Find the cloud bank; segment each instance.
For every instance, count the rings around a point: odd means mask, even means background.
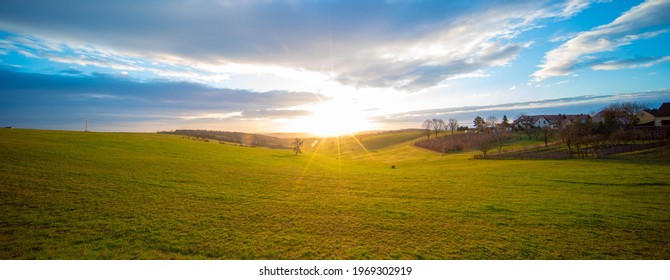
[[[107,1],[103,3],[80,0],[58,1],[56,7],[34,0],[4,1],[0,5],[0,27],[12,32],[35,34],[42,42],[52,41],[56,43],[39,45],[28,42],[10,42],[10,45],[33,44],[36,48],[20,50],[27,56],[41,56],[40,51],[46,51],[52,61],[85,66],[109,67],[122,71],[150,71],[156,75],[175,78],[190,76],[186,72],[150,66],[150,61],[171,61],[188,70],[193,81],[224,80],[235,74],[233,65],[265,65],[327,74],[340,83],[360,87],[388,87],[408,91],[416,91],[436,85],[447,79],[482,76],[489,68],[509,65],[531,42],[518,39],[519,34],[540,27],[543,21],[568,19],[589,7],[590,1],[573,0],[557,4],[534,1],[469,1],[465,3],[453,1],[171,1]],[[198,65],[228,66],[204,69]],[[104,51],[99,49],[113,49],[115,53]]]
[[[289,118],[307,115],[306,111],[292,108],[326,101],[330,99],[317,93],[276,91],[262,92],[214,88],[192,83],[159,81],[139,82],[129,80],[124,77],[98,74],[90,75],[79,75],[76,71],[65,74],[41,74],[17,72],[11,69],[0,69],[0,75],[3,80],[0,84],[0,120],[8,125],[27,127],[38,125],[44,126],[82,122],[85,119],[94,119],[98,122],[124,121],[131,122],[140,122],[151,121],[157,123],[165,122],[164,127],[173,127],[177,123],[189,123],[183,121],[206,120],[223,124],[228,121],[263,120],[278,118]],[[123,130],[128,128],[118,127],[111,130]]]

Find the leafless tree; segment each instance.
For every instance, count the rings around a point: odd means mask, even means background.
[[[639,118],[639,114],[648,107],[643,104],[632,102],[626,102],[622,103],[614,103],[609,105],[601,112],[604,122],[611,132],[619,128],[629,129],[638,124]]]
[[[427,136],[427,138],[430,139],[430,135],[433,127],[433,121],[430,119],[426,119],[423,123],[421,127],[425,129]]]
[[[486,118],[486,125],[491,128],[495,128],[496,125],[498,120],[495,116],[490,116]]]
[[[456,119],[452,118],[450,118],[449,120],[448,118],[447,125],[448,128],[451,132],[453,136],[454,132],[458,129],[458,121]]]
[[[302,153],[301,149],[300,149],[304,142],[301,138],[295,138],[292,144],[292,149],[295,153],[295,155],[297,155]]]
[[[548,147],[548,141],[552,134],[552,131],[550,127],[548,126],[544,126],[542,129],[542,133],[544,144],[545,142],[545,147]]]
[[[478,134],[475,140],[475,146],[481,151],[482,151],[484,157],[486,157],[488,150],[489,150],[494,147],[497,141],[496,137],[494,135],[488,134]]]
[[[573,124],[569,124],[564,126],[559,130],[559,134],[563,143],[567,145],[568,151],[568,155],[571,159],[572,157],[572,147],[573,143],[579,135],[577,126]]]
[[[437,138],[439,131],[446,127],[445,123],[442,119],[438,119],[434,118],[435,119],[432,119],[433,126],[432,128],[435,133],[435,137]]]
[[[509,137],[509,135],[506,129],[507,128],[502,128],[498,130],[495,135],[495,139],[498,146],[498,154],[500,154],[505,143]]]

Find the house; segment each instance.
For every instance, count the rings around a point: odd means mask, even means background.
[[[517,128],[535,127],[539,127],[541,128],[547,126],[551,124],[549,120],[543,115],[522,115],[517,119],[513,122],[513,126]]]
[[[656,112],[654,116],[655,118],[654,122],[655,126],[670,126],[670,102],[667,102],[662,104]]]
[[[654,126],[655,122],[655,116],[659,110],[655,109],[648,109],[641,111],[638,115],[638,120],[637,125],[640,126]]]
[[[590,120],[591,116],[583,114],[578,115],[544,115],[522,116],[517,119],[513,123],[515,127],[519,128],[530,127],[530,126],[534,127],[543,128],[547,126],[555,130],[562,119],[564,126],[571,123],[586,123]]]
[[[584,124],[589,123],[592,119],[593,118],[589,115],[585,114],[574,114],[572,115],[554,115],[548,116],[546,117],[552,121],[552,126],[553,124],[555,129],[556,128],[558,124],[558,120],[563,119],[564,124],[562,125],[573,124]]]

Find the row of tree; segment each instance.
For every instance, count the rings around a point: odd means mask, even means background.
[[[596,121],[590,116],[582,122],[570,122],[565,118],[559,117],[557,125],[557,133],[561,140],[566,145],[570,158],[574,155],[583,157],[588,156],[590,152],[594,154],[600,149],[630,144],[638,140],[653,138],[649,130],[634,129],[635,126],[639,124],[639,116],[642,111],[646,109],[646,106],[638,103],[630,102],[624,103],[613,103],[604,108],[599,114],[599,120]]]
[[[432,119],[428,119],[423,122],[422,126],[426,131],[428,140],[430,138],[431,132],[435,132],[435,137],[437,138],[439,132],[443,130],[448,130],[452,132],[452,136],[459,127],[457,119],[449,118],[446,122],[441,119],[434,118]]]
[[[498,130],[492,133],[463,133],[441,137],[435,137],[431,139],[423,139],[415,142],[415,145],[423,148],[432,150],[443,153],[456,152],[472,149],[476,149],[481,151],[485,156],[489,150],[496,149],[500,152],[509,137],[507,130]]]
[[[458,121],[452,117],[445,122],[443,119],[433,118],[431,119],[427,119],[422,123],[422,128],[425,129],[427,138],[430,139],[431,133],[434,133],[437,138],[439,131],[451,131],[452,136],[457,130],[464,129],[466,127],[460,127]],[[490,116],[485,119],[480,116],[476,117],[473,122],[476,129],[481,132],[488,130],[486,129],[506,128],[510,126],[509,120],[505,114],[501,122],[498,121],[497,117],[493,116]]]
[[[418,146],[444,153],[465,150],[475,148],[482,151],[485,156],[489,149],[496,147],[501,151],[505,142],[508,138],[507,127],[510,126],[508,118],[505,114],[501,122],[494,116],[490,116],[485,119],[480,116],[476,117],[473,122],[477,131],[488,133],[454,135],[457,130],[468,129],[465,127],[460,127],[457,119],[451,118],[446,121],[436,118],[428,119],[423,122],[422,127],[426,132],[427,139],[414,143]],[[451,137],[446,137],[438,138],[439,131],[451,131]],[[429,138],[433,132],[435,136],[433,140]]]
[[[498,117],[492,116],[490,116],[485,119],[480,116],[475,117],[474,121],[473,122],[475,126],[480,132],[487,131],[491,131],[491,129],[505,128],[503,129],[505,129],[510,126],[509,120],[508,119],[506,115],[503,115],[502,121],[500,123],[497,118]]]

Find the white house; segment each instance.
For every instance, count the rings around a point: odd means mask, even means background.
[[[537,115],[527,116],[525,115],[518,118],[518,119],[513,122],[514,126],[519,128],[530,127],[537,127],[542,128],[546,126],[550,126],[551,122],[543,115]]]

